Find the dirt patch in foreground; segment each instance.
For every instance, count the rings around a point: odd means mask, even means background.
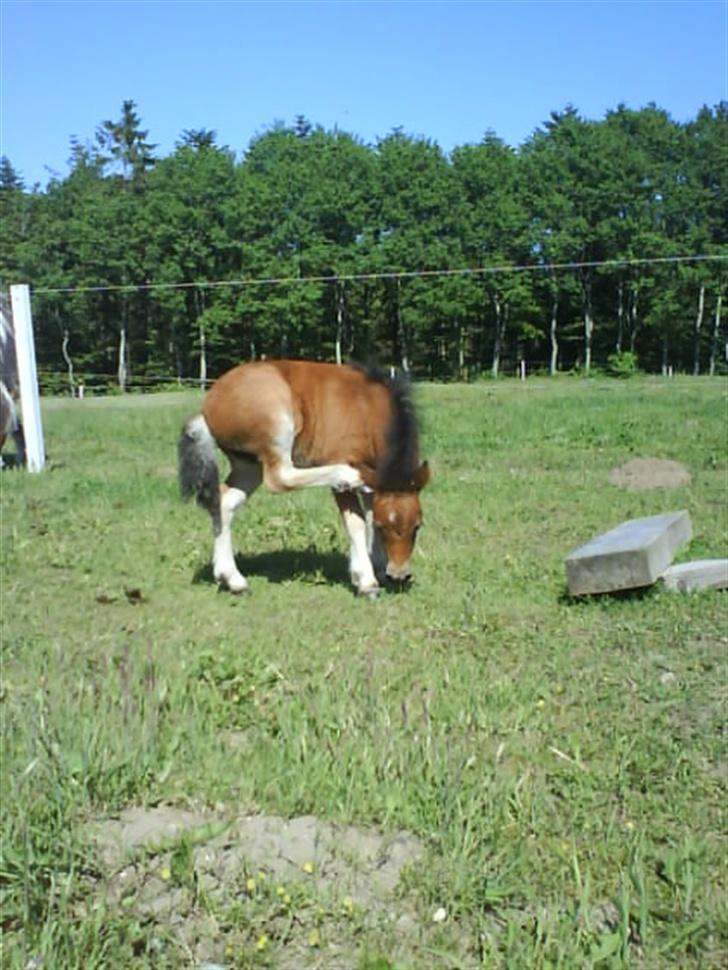
[[[689,484],[691,480],[691,475],[681,463],[672,460],[652,458],[636,458],[610,471],[609,480],[612,484],[634,491],[658,488],[675,488]]]
[[[176,950],[187,965],[222,968],[244,965],[254,954],[257,961],[267,954],[275,967],[286,968],[357,966],[362,941],[407,964],[436,942],[464,966],[470,965],[462,934],[442,910],[423,916],[417,912],[407,879],[424,855],[424,844],[407,832],[386,833],[329,823],[309,815],[289,820],[274,816],[249,816],[223,820],[213,814],[162,806],[149,809],[130,808],[117,817],[95,822],[90,830],[105,872],[96,888],[110,905],[155,928],[161,950]]]

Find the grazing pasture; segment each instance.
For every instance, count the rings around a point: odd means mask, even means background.
[[[49,471],[35,477],[16,470],[2,473],[2,966],[17,968],[297,967],[376,968],[717,968],[728,961],[725,822],[728,596],[721,592],[678,595],[661,590],[579,601],[566,595],[563,559],[575,546],[625,519],[687,508],[696,536],[679,559],[725,556],[728,542],[725,381],[636,378],[628,381],[572,379],[418,387],[416,397],[423,418],[422,453],[432,464],[412,590],[370,602],[349,591],[345,539],[331,495],[323,489],[278,496],[258,492],[235,522],[236,548],[252,593],[241,598],[217,591],[211,579],[209,516],[177,498],[176,445],[182,421],[200,408],[196,393],[43,402]],[[300,879],[263,858],[230,857],[252,815],[265,816],[268,835],[294,817],[299,834],[337,823],[341,837],[414,847],[385,906],[373,892],[344,894],[335,877],[343,868],[300,860]],[[157,845],[110,859],[94,834],[131,809],[142,814],[173,810],[200,823]],[[610,482],[610,471],[639,456],[680,461],[691,477],[675,488],[631,489]],[[202,846],[214,864],[203,879],[198,863]]]

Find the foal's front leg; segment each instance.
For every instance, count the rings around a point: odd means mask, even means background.
[[[359,594],[374,598],[380,590],[374,571],[368,549],[366,519],[357,494],[351,491],[333,493],[350,541],[349,565],[351,581]]]
[[[387,559],[380,537],[374,524],[373,503],[374,493],[367,489],[360,491],[361,504],[363,508],[366,526],[366,535],[367,549],[377,582],[385,582]]]

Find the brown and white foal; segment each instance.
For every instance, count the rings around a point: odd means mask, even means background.
[[[332,487],[350,542],[350,576],[358,593],[373,596],[379,591],[377,555],[383,553],[386,579],[401,585],[411,580],[411,555],[422,518],[419,493],[429,479],[428,463],[420,463],[416,417],[404,385],[357,367],[304,361],[274,360],[241,364],[220,377],[205,396],[202,413],[187,421],[179,441],[179,476],[182,496],[192,497],[211,514],[214,534],[213,569],[215,580],[237,594],[249,586],[235,564],[231,528],[234,515],[262,482],[273,493],[317,486]],[[230,473],[224,484],[219,483],[215,443],[230,461]]]

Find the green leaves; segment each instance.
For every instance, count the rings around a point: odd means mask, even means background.
[[[515,371],[522,359],[532,370],[604,366],[610,354],[631,353],[646,371],[669,367],[719,371],[727,263],[644,265],[643,260],[693,256],[727,256],[728,105],[702,108],[693,122],[678,124],[654,104],[635,111],[620,105],[599,121],[585,119],[571,106],[551,116],[518,150],[488,131],[480,143],[460,146],[449,156],[432,140],[396,129],[372,146],[339,129],[326,130],[300,115],[290,127],[279,122],[256,137],[239,159],[206,128],[183,130],[172,154],[158,159],[133,101],[124,101],[118,118],[101,122],[94,143],[72,142],[69,173],[54,177],[45,191],[27,191],[8,159],[0,161],[0,216],[5,230],[0,251],[0,286],[27,279],[32,285],[40,369],[51,376],[73,364],[88,386],[114,384],[124,354],[129,385],[216,376],[240,358],[264,354],[369,359],[439,378]]]

